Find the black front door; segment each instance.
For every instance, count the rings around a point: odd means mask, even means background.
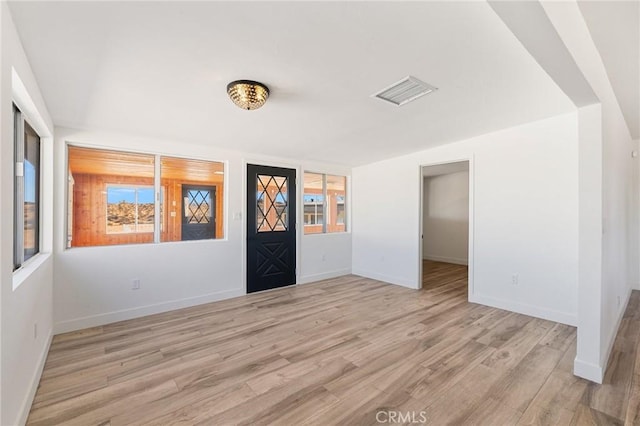
[[[183,207],[181,237],[183,241],[215,238],[216,224],[215,206],[216,196],[216,189],[214,186],[188,185],[182,184],[182,189]]]
[[[247,165],[247,292],[254,292],[296,284],[296,226],[295,191],[296,170],[256,165]]]

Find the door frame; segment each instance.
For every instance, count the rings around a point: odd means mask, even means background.
[[[242,207],[241,211],[242,219],[241,243],[242,257],[242,275],[244,294],[248,294],[247,265],[247,223],[248,219],[247,214],[248,210],[247,205],[247,173],[249,164],[292,169],[296,171],[296,190],[295,197],[297,206],[301,206],[302,192],[302,182],[300,178],[302,170],[302,167],[298,164],[251,158],[246,158],[242,160]],[[295,219],[296,243],[295,263],[296,277],[296,283],[287,288],[291,288],[299,285],[300,279],[300,260],[301,234],[302,230],[300,224],[300,220],[301,208],[297,208]],[[278,290],[279,288],[265,290],[261,292]]]
[[[423,167],[435,166],[463,162],[469,162],[469,207],[468,218],[469,222],[468,239],[468,301],[473,303],[474,299],[474,229],[475,215],[474,200],[475,196],[474,183],[475,179],[474,170],[474,158],[472,154],[471,156],[434,162],[424,163],[420,164],[418,169],[419,179],[419,196],[418,245],[418,258],[416,288],[422,289],[423,265],[423,235],[424,231],[423,227],[424,201],[424,186]]]

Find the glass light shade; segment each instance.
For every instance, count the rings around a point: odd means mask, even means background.
[[[261,107],[265,103],[269,96],[269,89],[263,84],[255,81],[247,80],[239,80],[231,82],[227,86],[227,92],[231,100],[240,108],[248,110],[253,110]]]

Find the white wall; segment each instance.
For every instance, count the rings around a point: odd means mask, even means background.
[[[470,253],[470,274],[473,281],[469,300],[570,324],[577,323],[578,227],[578,154],[577,113],[571,113],[380,162],[353,168],[353,273],[413,288],[419,288],[419,235],[420,221],[419,210],[421,165],[465,160],[470,158],[471,189],[470,198],[474,213],[470,219],[473,225],[473,249]],[[519,274],[519,285],[512,285],[512,274]]]
[[[468,261],[469,202],[469,171],[439,175],[424,178],[423,187],[423,259],[466,265]]]
[[[602,381],[614,340],[632,288],[638,277],[628,271],[638,271],[638,246],[630,241],[637,241],[638,199],[634,192],[637,187],[637,175],[633,163],[639,160],[631,158],[631,152],[637,145],[633,142],[599,54],[576,2],[546,2],[541,2],[546,13],[578,66],[600,101],[601,117],[601,127],[594,130],[597,134],[592,140],[602,139],[602,272],[600,285],[596,287],[590,285],[580,286],[580,292],[588,293],[580,296],[581,308],[578,329],[578,347],[574,370],[576,374],[598,382]],[[595,309],[583,309],[582,300],[589,300]],[[594,324],[593,316],[600,316],[600,324]],[[587,115],[589,120],[593,119],[592,115]],[[588,126],[581,123],[581,128]]]
[[[639,155],[632,162],[632,186],[631,205],[632,212],[630,215],[631,220],[629,238],[630,238],[629,269],[630,281],[633,289],[640,290],[640,139],[633,140],[633,149]]]
[[[352,242],[350,233],[334,233],[332,234],[316,234],[306,235],[302,237],[302,246],[300,263],[302,272],[298,280],[299,284],[309,283],[351,273]]]
[[[246,162],[296,168],[299,175],[305,169],[334,174],[350,175],[350,169],[330,165],[270,158],[257,158],[236,152],[219,150],[210,146],[137,138],[130,136],[56,128],[55,152],[56,156],[55,197],[55,271],[54,316],[56,332],[63,332],[245,294],[245,200]],[[226,162],[225,239],[169,243],[64,249],[65,239],[66,203],[65,142],[91,146],[184,156]],[[347,274],[351,272],[351,233],[305,236],[299,235],[298,282],[305,282]],[[130,290],[133,277],[141,280],[141,289]],[[298,205],[301,206],[302,187],[298,184]],[[240,212],[242,219],[231,219]],[[299,208],[299,223],[302,216]]]
[[[630,217],[635,210],[632,205],[633,180],[634,180],[632,165],[634,161],[631,156],[631,152],[634,147],[626,124],[615,100],[610,104],[606,101],[602,102],[603,156],[603,247],[602,334],[605,344],[601,349],[601,358],[604,364],[609,357],[623,313],[630,296],[633,280],[629,275],[629,264],[631,260],[631,248],[628,237],[633,229],[632,222],[637,221],[637,215]],[[637,265],[637,253],[633,262]]]
[[[602,110],[600,104],[578,108],[579,157],[579,245],[578,298],[579,302],[577,340],[577,355],[582,354],[580,358],[576,357],[574,364],[574,374],[596,381],[601,380],[600,362],[601,330],[602,252],[603,227],[602,188],[603,184],[602,173]]]
[[[0,226],[0,335],[0,425],[15,425],[24,423],[34,395],[49,346],[52,329],[52,293],[53,261],[49,253],[38,255],[18,273],[13,274],[13,142],[12,101],[16,102],[42,138],[42,195],[42,229],[41,252],[51,251],[52,201],[52,138],[53,126],[17,34],[6,2],[0,2],[1,57],[0,63],[0,213],[2,218]],[[37,323],[37,335],[34,335],[34,327]]]

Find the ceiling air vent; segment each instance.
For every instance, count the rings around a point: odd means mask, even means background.
[[[438,89],[412,76],[408,76],[403,79],[384,89],[376,93],[372,96],[391,103],[398,106],[404,105],[420,97],[428,94]]]

